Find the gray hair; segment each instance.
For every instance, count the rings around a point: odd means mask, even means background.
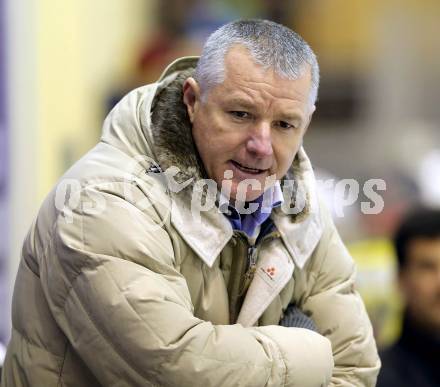
[[[224,59],[227,52],[233,45],[240,44],[246,47],[250,52],[254,60],[265,68],[273,68],[278,75],[291,79],[296,79],[303,74],[307,63],[311,67],[311,86],[309,100],[311,106],[316,102],[319,84],[319,68],[315,54],[308,44],[298,34],[286,27],[271,21],[263,20],[239,20],[226,24],[218,29],[209,36],[203,48],[202,53],[197,65],[194,76],[201,88],[202,96],[212,87],[224,82]]]

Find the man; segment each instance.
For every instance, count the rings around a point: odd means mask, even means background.
[[[399,285],[405,305],[405,309],[402,332],[400,337],[394,345],[382,353],[383,369],[379,376],[378,387],[404,387],[408,386],[427,387],[440,386],[440,210],[426,209],[416,209],[406,216],[396,233],[395,242],[399,268]]]
[[[312,169],[301,144],[315,106],[319,76],[318,66],[312,50],[295,32],[269,21],[237,21],[224,26],[210,36],[200,58],[183,58],[170,65],[156,84],[142,87],[128,94],[106,118],[101,142],[70,169],[47,199],[27,237],[14,293],[13,332],[5,363],[3,386],[253,386],[373,386],[380,366],[370,324],[362,302],[354,288],[354,266],[329,217],[317,200]]]

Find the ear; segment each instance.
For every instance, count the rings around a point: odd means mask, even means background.
[[[405,268],[400,268],[397,274],[397,287],[402,298],[404,298],[403,299],[405,303],[408,298],[409,292],[410,292],[408,282],[408,274],[405,270]]]
[[[183,101],[187,108],[188,115],[191,123],[193,123],[195,114],[199,106],[200,102],[200,88],[198,84],[193,77],[188,77],[185,81],[183,85]]]

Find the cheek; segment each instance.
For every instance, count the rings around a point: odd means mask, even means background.
[[[413,275],[410,280],[409,278],[405,293],[408,300],[412,300],[413,303],[418,303],[422,304],[429,301],[432,296],[433,288],[431,283],[421,276]]]
[[[278,169],[282,169],[285,174],[291,165],[299,148],[299,141],[292,142],[294,141],[287,141],[283,142],[279,140],[274,146],[274,153],[277,161]]]
[[[218,131],[214,123],[210,120],[208,115],[199,114],[194,122],[192,130],[193,136],[198,148],[201,154],[207,153],[211,153],[218,145],[219,141],[218,136]]]
[[[232,133],[228,133],[227,126],[223,124],[216,114],[208,113],[204,114],[200,114],[197,121],[194,122],[193,129],[193,133],[196,133],[198,138],[204,141],[209,143],[213,147],[220,147],[219,143],[220,144],[228,142],[229,136]]]

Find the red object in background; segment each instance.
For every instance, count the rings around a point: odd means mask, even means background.
[[[165,31],[161,31],[156,38],[155,38],[145,46],[144,50],[141,53],[140,58],[138,63],[138,67],[141,72],[148,71],[149,68],[158,66],[168,62],[167,60],[173,50],[174,45],[173,40]]]

